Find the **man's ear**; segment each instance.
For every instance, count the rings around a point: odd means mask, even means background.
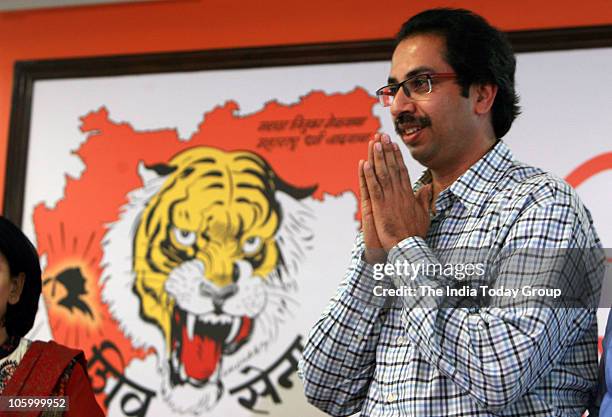
[[[21,294],[23,290],[25,279],[25,273],[20,272],[17,277],[11,277],[11,282],[10,291],[8,299],[9,304],[15,305],[19,301]]]
[[[471,87],[474,99],[474,112],[479,115],[483,115],[489,112],[493,105],[498,89],[497,85],[489,84],[484,84],[480,85],[476,84]]]

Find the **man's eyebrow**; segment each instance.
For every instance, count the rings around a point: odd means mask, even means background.
[[[422,73],[434,73],[436,72],[433,68],[425,66],[421,66],[412,70],[407,73],[404,79],[406,79]],[[388,79],[388,83],[391,84],[398,83],[398,80],[394,77],[390,76]]]

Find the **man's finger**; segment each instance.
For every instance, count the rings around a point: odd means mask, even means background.
[[[383,190],[374,171],[374,167],[367,161],[363,164],[363,169],[367,187],[370,199],[373,203],[382,200],[383,196]]]
[[[374,147],[375,143],[380,143],[381,138],[381,134],[377,132],[374,136],[373,140],[369,141],[368,146],[368,161],[373,168],[374,166]]]
[[[379,183],[382,188],[390,187],[390,176],[386,162],[384,156],[383,144],[381,142],[377,142],[373,145],[374,149],[374,172]]]
[[[361,197],[362,201],[368,200],[369,199],[369,195],[366,183],[366,181],[363,169],[364,161],[360,159],[358,166],[358,170],[359,184]]]
[[[431,184],[426,184],[420,188],[416,195],[417,202],[428,214],[431,209],[432,199],[432,188]]]
[[[381,141],[383,145],[384,157],[390,178],[391,186],[398,188],[402,186],[400,181],[399,168],[396,160],[394,148],[396,144],[392,143],[389,136],[385,134],[382,137]]]
[[[393,143],[393,148],[395,156],[395,160],[398,168],[398,173],[401,185],[404,189],[408,191],[412,191],[412,187],[408,171],[405,165],[401,151],[397,143]]]

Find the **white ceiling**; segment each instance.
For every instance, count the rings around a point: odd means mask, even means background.
[[[140,2],[147,1],[162,1],[160,0],[0,0],[0,11],[9,11],[33,9],[61,7],[82,6],[91,5]]]

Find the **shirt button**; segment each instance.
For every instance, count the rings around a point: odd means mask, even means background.
[[[397,400],[397,395],[394,393],[390,393],[387,397],[387,401],[389,402],[393,402]]]
[[[397,336],[396,343],[399,345],[403,345],[405,342],[405,338],[403,336],[399,336],[398,338]]]
[[[363,342],[363,336],[361,334],[357,334],[355,337],[357,341],[361,342],[362,340]]]

